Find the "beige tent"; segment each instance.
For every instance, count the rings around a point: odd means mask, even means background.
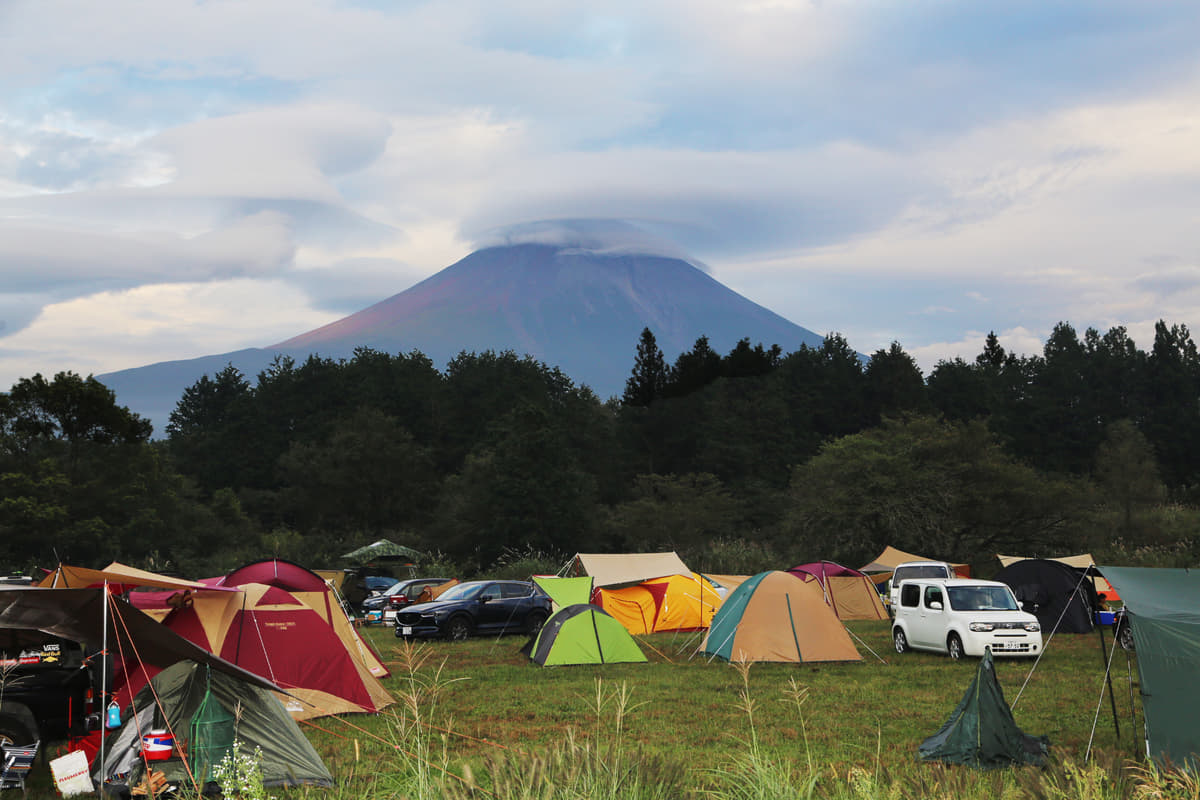
[[[732,662],[776,662],[861,661],[861,657],[842,623],[826,603],[822,591],[816,582],[808,583],[786,572],[772,571],[758,574],[746,580],[730,595],[714,617],[711,628],[701,647],[701,652]]]
[[[574,576],[592,576],[594,588],[638,583],[650,579],[676,575],[691,576],[692,572],[674,552],[658,553],[612,554],[576,554],[572,566]]]
[[[203,589],[208,588],[205,584],[194,581],[165,576],[121,564],[117,562],[113,562],[103,570],[98,570],[60,564],[54,571],[45,576],[36,586],[44,588],[85,588],[99,586],[104,584],[134,587],[152,587],[164,589]]]
[[[861,573],[891,573],[900,564],[913,561],[936,561],[941,560],[904,552],[888,545],[872,562],[860,568]],[[953,567],[956,573],[962,577],[970,577],[970,565],[963,563],[947,562]]]
[[[841,620],[887,620],[889,617],[874,583],[863,573],[829,561],[818,561],[792,567],[788,572],[807,582],[815,582],[822,588],[825,601]]]
[[[745,575],[707,574],[704,576],[728,591],[731,592],[752,576]]]

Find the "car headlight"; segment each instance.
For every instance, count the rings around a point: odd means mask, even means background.
[[[993,623],[983,622],[973,622],[969,624],[969,629],[974,632],[989,632],[994,630],[995,626]]]
[[[1039,622],[1029,622],[1024,625],[1024,630],[1031,632],[1037,632],[1041,630]]]

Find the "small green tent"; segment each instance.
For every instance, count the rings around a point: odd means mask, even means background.
[[[1196,690],[1196,677],[1200,670],[1200,570],[1159,568],[1099,567],[1099,571],[1116,589],[1124,601],[1136,648],[1148,752],[1154,758],[1194,767],[1200,765],[1200,728],[1196,725],[1200,712],[1200,694]]]
[[[534,581],[551,597],[558,610],[546,621],[537,635],[529,640],[521,652],[542,666],[640,662],[648,660],[626,628],[602,609],[589,603],[593,579],[587,576],[569,578],[535,577]]]
[[[647,662],[647,658],[626,628],[602,609],[585,603],[563,607],[548,619],[536,637],[531,639],[521,651],[541,666]]]
[[[310,785],[332,787],[332,776],[279,699],[268,691],[191,661],[181,661],[157,674],[134,698],[134,711],[114,737],[102,770],[105,781],[122,774],[130,787],[142,781],[146,764],[140,753],[142,737],[156,729],[165,729],[176,742],[176,754],[182,750],[188,756],[186,761],[179,759],[151,762],[154,769],[165,772],[167,779],[190,787],[189,769],[199,785],[212,778],[212,765],[219,762],[237,737],[243,754],[253,755],[256,748],[261,748],[260,768],[265,786]]]
[[[1048,752],[1049,743],[1046,737],[1025,734],[1016,724],[995,675],[993,657],[990,648],[986,648],[975,677],[959,704],[943,726],[918,747],[921,760],[967,765],[986,769],[1014,765],[1040,765],[1044,763]]]

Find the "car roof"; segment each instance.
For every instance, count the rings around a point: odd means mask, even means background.
[[[935,584],[950,587],[981,586],[988,586],[990,587],[1001,586],[1007,587],[1008,585],[1002,582],[989,580],[966,578],[914,578],[912,579],[907,579],[901,583],[928,584]]]

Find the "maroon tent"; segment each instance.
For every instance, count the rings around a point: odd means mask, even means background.
[[[840,619],[862,619],[887,620],[888,616],[873,582],[863,572],[829,561],[820,561],[793,566],[787,572],[804,581],[818,583],[822,590],[827,604],[831,607]]]

